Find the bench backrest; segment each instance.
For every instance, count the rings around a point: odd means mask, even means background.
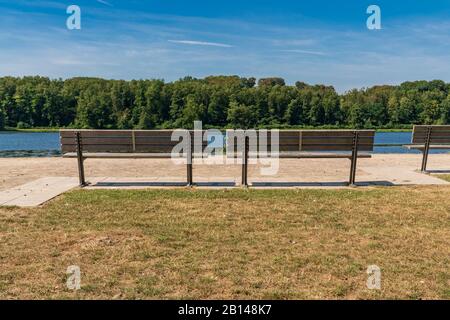
[[[300,131],[300,145],[301,151],[351,151],[354,143],[355,131],[358,135],[358,151],[373,151],[374,144],[375,130],[369,130],[314,130],[312,131]]]
[[[420,125],[415,125],[413,131],[412,144],[426,144],[428,133],[431,128],[430,135],[430,144],[450,144],[450,125],[438,125],[434,126]]]
[[[279,152],[298,152],[302,151],[309,152],[340,152],[352,151],[354,143],[355,132],[358,132],[358,151],[373,151],[375,132],[374,130],[289,130],[280,130],[278,134],[279,136]],[[260,140],[261,134],[259,131],[256,138],[249,135],[249,147],[250,151],[260,151]],[[269,129],[267,133],[267,151],[271,151],[271,142],[272,137]]]
[[[173,149],[180,141],[172,141],[172,134],[174,130],[61,130],[60,135],[61,147],[62,153],[77,152],[77,146],[76,133],[80,131],[83,152],[96,153],[161,153],[171,153]],[[207,145],[207,141],[203,141],[203,147]]]
[[[180,141],[172,141],[172,136],[173,130],[60,130],[61,145],[62,153],[76,152],[77,146],[76,133],[80,132],[83,151],[93,153],[97,152],[118,153],[171,153],[174,147]],[[281,130],[278,131],[279,139],[279,152],[297,152],[301,151],[312,152],[326,152],[351,151],[354,143],[355,132],[358,132],[358,151],[373,151],[375,130]],[[261,133],[258,131],[253,139],[250,139],[250,150],[259,150]],[[267,132],[267,151],[271,151],[271,133],[269,129]],[[237,151],[238,147],[242,145],[242,140],[238,142],[236,137],[234,150]],[[202,149],[208,145],[208,141],[202,141]],[[227,148],[231,140],[227,139]],[[192,138],[192,146],[195,140]],[[193,133],[191,130],[191,135],[193,138]]]

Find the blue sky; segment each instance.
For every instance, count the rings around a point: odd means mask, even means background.
[[[36,0],[0,0],[0,76],[42,75],[52,77],[94,76],[118,79],[159,78],[171,81],[187,75],[199,77],[218,74],[263,77],[268,76],[281,76],[291,84],[298,80],[333,85],[339,91],[381,84],[396,84],[407,80],[442,79],[450,82],[450,0],[369,1],[361,0],[324,1],[258,0],[143,0],[137,1],[101,0],[44,1]],[[372,4],[380,5],[382,15],[382,30],[371,31],[366,28],[366,8]],[[82,30],[67,30],[66,25],[66,8],[73,3],[81,7],[82,14]]]

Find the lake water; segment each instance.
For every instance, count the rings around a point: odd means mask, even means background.
[[[59,132],[45,133],[28,133],[20,132],[0,131],[0,157],[37,157],[60,156]],[[375,144],[409,144],[411,141],[411,132],[382,132],[376,134]],[[420,153],[417,151],[411,150],[398,146],[393,147],[375,147],[374,153]],[[433,150],[432,153],[448,153],[450,150]]]
[[[35,157],[56,156],[60,155],[59,132],[43,133],[30,133],[6,131],[0,131],[0,157]]]

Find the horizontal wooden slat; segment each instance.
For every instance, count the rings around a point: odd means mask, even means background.
[[[147,143],[135,143],[134,147],[148,148],[159,147],[163,147],[172,148],[179,144],[178,142],[166,143],[149,142]],[[111,143],[100,144],[96,143],[87,143],[83,142],[82,147],[82,149],[86,149],[87,147],[91,148],[95,148],[97,146],[101,147],[102,146],[120,146],[133,148],[133,145],[134,144],[128,143],[129,144],[123,143],[119,144]],[[205,148],[209,145],[206,143],[196,145],[198,144],[191,143],[192,148],[193,147],[197,147],[196,146]],[[77,145],[74,143],[65,143],[60,146],[76,147]]]
[[[158,137],[165,138],[169,138],[169,140],[172,136],[174,131],[135,131],[135,137],[150,138],[154,138]],[[191,132],[192,137],[193,137],[193,133]]]
[[[331,137],[333,138],[327,137],[303,137],[302,141],[302,144],[348,144],[352,145],[353,143],[353,137]],[[358,139],[358,143],[363,144],[373,144],[374,142],[374,138],[370,137],[361,137]]]
[[[430,143],[437,143],[435,144],[444,143],[450,143],[450,135],[449,133],[449,137],[445,138],[441,137],[433,137],[433,135],[430,139]],[[427,140],[425,137],[413,137],[412,143],[415,144],[425,144]]]
[[[443,150],[450,150],[450,144],[446,144],[448,145],[430,145],[430,149]],[[405,145],[403,146],[409,149],[425,150],[425,146],[422,144],[414,145],[415,144],[411,145]]]
[[[131,131],[127,130],[126,131],[122,130],[97,130],[93,131],[80,131],[81,137],[131,137]],[[67,138],[74,137],[77,131],[60,131],[60,136],[64,138],[69,137]]]
[[[447,133],[440,132],[432,133],[431,132],[431,137],[437,139],[444,139],[449,137],[450,135],[450,131]],[[427,134],[415,134],[414,137],[419,139],[423,139],[427,137]]]
[[[91,137],[89,138],[83,138],[82,140],[82,144],[85,145],[104,144],[108,145],[115,144],[132,144],[132,138],[130,137]],[[64,144],[76,144],[76,139],[73,137],[69,138],[61,138],[61,143]]]
[[[297,152],[299,151],[299,147],[297,146],[279,146],[278,151],[283,152]],[[238,153],[243,151],[243,148],[239,147],[241,148],[234,147],[234,152],[238,152]],[[250,145],[249,150],[257,150],[259,151],[264,150],[257,147],[251,147]],[[272,149],[270,145],[263,151],[268,151],[269,153]],[[231,152],[231,148],[227,148],[227,152]]]
[[[83,145],[101,145],[122,144],[133,144],[132,138],[85,138],[81,140]],[[135,144],[148,145],[175,145],[182,142],[177,140],[173,141],[169,139],[151,138],[135,138]],[[71,138],[62,138],[61,141],[62,144],[76,144],[76,140]],[[200,141],[199,145],[206,145],[209,143],[206,141]],[[193,144],[198,142],[192,141],[192,145]]]
[[[431,137],[436,138],[448,138],[450,135],[450,131],[446,133],[442,132],[431,133]],[[425,138],[429,135],[425,134],[415,134],[414,137],[419,138]]]
[[[85,158],[98,158],[109,159],[134,158],[139,159],[143,158],[156,159],[171,159],[171,153],[84,153],[83,156]],[[72,153],[67,153],[62,156],[65,158],[77,158],[77,154],[74,152],[70,152]]]
[[[345,130],[340,131],[338,130],[330,130],[328,131],[318,130],[316,131],[301,131],[301,136],[302,138],[309,137],[343,137],[341,136],[348,137],[353,137],[355,131]],[[375,135],[375,131],[370,131],[365,130],[361,131],[356,131],[358,132],[360,137],[372,137]]]
[[[157,159],[168,159],[172,157],[172,153],[85,153],[82,155],[86,158],[100,158],[111,159],[134,158],[138,159],[142,158]],[[268,155],[261,155],[249,154],[249,158],[277,158],[275,157],[284,158],[348,158],[352,157],[348,154],[328,153],[322,153],[291,152],[287,153],[284,153]],[[63,155],[64,158],[77,158],[77,154],[75,152],[71,152]],[[371,154],[365,154],[361,153],[357,156],[360,158],[371,158]],[[230,158],[237,158],[241,157],[241,154],[228,154],[227,156]],[[200,153],[199,155],[194,155],[194,157],[200,157]],[[203,154],[203,157],[207,157],[209,155]]]
[[[324,145],[328,146],[330,145],[334,145],[341,146],[339,145],[353,146],[352,142],[339,141],[334,143],[331,141],[305,141],[302,145],[302,146],[307,145]],[[254,142],[254,143],[250,142],[248,146],[253,147],[269,146],[273,145],[270,142],[266,144],[259,144],[258,142]],[[371,141],[360,141],[359,140],[358,145],[371,145],[374,143]],[[299,147],[299,144],[295,144],[289,143],[291,144],[279,144],[279,146],[285,146],[289,147],[291,146],[295,146]],[[234,144],[235,147],[238,146],[240,147],[244,145],[243,142],[242,143]],[[232,144],[226,144],[229,148]]]
[[[295,146],[279,146],[278,150],[281,151],[312,151],[310,152],[319,151],[352,151],[352,145],[306,145],[302,146],[302,149],[299,149],[299,146]],[[359,144],[357,149],[360,151],[373,151],[373,145],[369,145]],[[248,150],[259,150],[257,151],[264,150],[255,145],[250,145]],[[243,147],[240,145],[238,149],[235,145],[234,152],[239,152],[243,150]],[[272,150],[270,145],[266,147],[268,151]],[[231,150],[229,147],[227,150]]]
[[[415,133],[422,133],[427,132],[430,127],[432,128],[432,132],[446,132],[450,131],[450,125],[437,125],[427,126],[422,125],[418,126],[414,126],[413,131]]]
[[[279,155],[280,158],[289,159],[295,159],[308,158],[321,159],[319,158],[328,159],[343,159],[341,158],[351,159],[351,154],[328,153],[297,153],[291,152],[293,153],[283,153]],[[371,158],[371,154],[366,154],[360,153],[362,154],[358,154],[358,158]]]
[[[352,146],[346,145],[302,145],[302,147],[301,151],[352,151]],[[361,151],[373,151],[373,145],[358,145],[358,150]]]
[[[281,141],[299,141],[299,135],[295,135],[297,136],[278,136],[278,140]],[[269,142],[272,139],[272,135],[269,135],[265,136],[261,135],[260,138],[266,138]]]
[[[76,146],[72,145],[62,145],[61,148],[62,153],[76,152]]]
[[[338,153],[316,152],[285,152],[275,153],[271,154],[271,153],[266,154],[256,153],[249,152],[249,158],[278,158],[276,157],[288,159],[313,158],[323,158],[346,159],[351,159],[351,153]],[[243,153],[227,153],[226,156],[228,158],[241,158]],[[373,155],[366,153],[358,153],[358,158],[371,158]]]
[[[136,146],[135,152],[142,153],[168,153],[172,152],[173,148],[173,146],[148,146],[138,145],[140,146]]]
[[[130,145],[84,145],[83,148],[83,152],[121,152],[119,153],[126,152],[132,152],[132,146]],[[61,149],[63,153],[66,152],[75,152],[76,150],[76,145],[62,145]]]

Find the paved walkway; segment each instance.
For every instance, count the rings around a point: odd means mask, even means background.
[[[431,175],[419,173],[408,168],[397,167],[393,168],[384,167],[380,168],[368,167],[362,170],[364,174],[356,183],[359,186],[393,186],[416,185],[450,185],[450,183]],[[149,177],[145,178],[127,177],[111,177],[95,178],[96,182],[92,181],[86,189],[133,189],[182,187],[187,184],[183,175],[176,177]],[[249,177],[249,182],[252,187],[259,188],[289,188],[293,187],[302,188],[341,188],[348,187],[347,182],[336,180],[313,182],[299,179],[299,177],[292,176],[288,178],[273,177]],[[196,187],[219,188],[233,188],[240,185],[241,181],[237,178],[233,177],[206,177],[194,175],[194,182]]]
[[[69,190],[72,189],[78,185],[78,179],[69,177],[48,177],[46,178],[42,178],[20,186],[0,192],[0,206],[9,206],[32,207],[40,205]]]
[[[40,205],[78,185],[76,161],[72,159],[50,158],[27,159],[0,159],[0,206],[15,206],[30,207]],[[93,159],[86,163],[87,179],[92,184],[86,189],[130,189],[183,187],[186,182],[186,170],[184,166],[175,166],[171,161],[111,160],[97,161]],[[333,161],[321,160],[299,161],[282,158],[278,175],[271,177],[261,176],[259,168],[255,166],[249,166],[249,182],[255,188],[346,188],[349,170],[349,163],[346,159]],[[417,169],[421,161],[420,155],[374,155],[373,159],[363,159],[358,163],[357,185],[364,186],[432,185],[450,185],[450,183],[432,176],[418,172]],[[194,165],[194,180],[200,188],[231,188],[240,184],[241,166],[206,166]],[[449,173],[450,155],[434,155],[430,159],[430,167],[436,173]]]

